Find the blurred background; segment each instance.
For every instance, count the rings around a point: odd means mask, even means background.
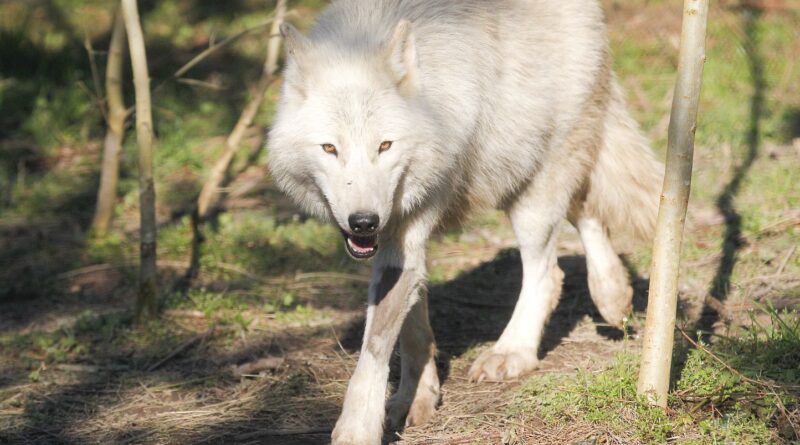
[[[279,76],[271,81],[223,176],[219,195],[199,225],[192,217],[200,193],[243,109],[262,91],[262,72],[275,2],[262,0],[189,0],[139,1],[153,92],[160,316],[137,326],[134,321],[139,251],[137,147],[131,112],[125,118],[117,185],[108,229],[99,230],[94,223],[108,113],[106,68],[117,3],[103,0],[5,0],[0,3],[0,443],[327,443],[360,343],[369,266],[347,259],[337,229],[299,213],[275,188],[267,172],[265,138],[280,86]],[[723,0],[712,2],[695,153],[695,170],[682,266],[678,345],[673,396],[666,414],[642,406],[635,398],[636,354],[646,301],[650,246],[629,247],[625,258],[636,284],[636,311],[626,333],[605,326],[589,300],[581,246],[568,226],[560,243],[560,264],[567,274],[562,300],[547,329],[541,370],[525,382],[477,386],[466,383],[465,370],[478,351],[500,334],[519,291],[520,265],[513,234],[502,213],[479,214],[461,230],[440,234],[430,246],[430,296],[444,390],[444,402],[434,423],[390,438],[401,443],[628,443],[787,443],[799,439],[800,329],[796,309],[800,300],[800,4],[796,0]],[[663,160],[680,32],[681,2],[662,0],[604,0],[615,69],[635,116]],[[327,2],[320,0],[288,1],[288,21],[306,30]],[[123,54],[121,90],[125,108],[134,106],[134,92],[127,49]],[[175,72],[209,48],[215,49],[176,77]]]

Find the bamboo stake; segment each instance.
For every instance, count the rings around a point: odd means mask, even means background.
[[[121,9],[115,15],[111,41],[109,47],[105,83],[107,99],[108,113],[107,123],[108,127],[104,142],[104,148],[101,172],[101,180],[97,195],[97,202],[92,225],[95,234],[102,235],[106,233],[112,219],[117,190],[119,174],[119,159],[121,151],[126,117],[122,87],[122,71],[125,46],[125,25]]]
[[[674,93],[669,126],[666,168],[657,223],[654,245],[646,323],[644,332],[643,349],[637,391],[653,404],[666,407],[672,355],[677,304],[677,290],[682,238],[691,182],[694,140],[705,53],[705,43],[708,9],[708,0],[684,0],[683,18],[677,80]]]
[[[136,0],[122,0],[122,7],[129,44],[135,88],[137,141],[139,154],[140,218],[140,265],[139,288],[136,304],[136,320],[140,323],[146,319],[154,316],[157,312],[156,225],[155,216],[155,194],[153,176],[153,132],[150,88],[145,46]]]

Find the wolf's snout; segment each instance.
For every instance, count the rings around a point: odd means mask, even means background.
[[[377,247],[378,236],[377,232],[380,218],[378,214],[367,212],[356,212],[348,216],[348,223],[351,231],[341,230],[345,240],[345,247],[350,256],[356,259],[366,259],[372,257],[377,251]]]
[[[379,223],[379,215],[374,213],[362,212],[352,213],[348,218],[348,221],[350,228],[355,234],[362,235],[370,235],[376,233]]]

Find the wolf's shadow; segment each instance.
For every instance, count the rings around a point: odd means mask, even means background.
[[[498,253],[495,258],[476,267],[445,283],[429,286],[428,292],[431,322],[437,342],[439,377],[443,384],[449,376],[451,358],[459,356],[477,344],[496,341],[510,319],[521,288],[522,276],[521,260],[518,249],[507,249]],[[538,357],[543,358],[563,341],[583,318],[587,316],[598,322],[598,333],[610,339],[621,340],[624,334],[621,330],[606,326],[589,295],[585,257],[581,255],[560,256],[557,263],[565,273],[561,297],[545,329]],[[634,311],[641,311],[645,309],[648,281],[640,277],[629,265],[634,291]],[[353,323],[343,338],[343,346],[353,352],[359,349],[363,333],[363,318]],[[392,378],[397,380],[397,363],[392,364]]]

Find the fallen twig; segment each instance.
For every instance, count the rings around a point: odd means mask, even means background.
[[[65,272],[57,275],[56,278],[60,280],[67,279],[86,274],[109,270],[115,268],[115,266],[107,263],[101,263],[103,264],[98,264],[84,267]]]
[[[184,318],[189,318],[202,319],[206,318],[206,314],[201,311],[197,310],[188,310],[174,309],[164,310],[164,315],[169,317]]]
[[[797,275],[798,274],[788,273],[779,274],[761,275],[742,280],[737,281],[736,284],[741,286],[742,285],[760,281],[761,282],[780,280],[786,279],[792,281],[800,279]]]
[[[309,435],[330,434],[333,430],[328,427],[324,427],[320,428],[291,429],[279,430],[264,430],[241,434],[235,437],[237,441],[257,438],[267,436],[281,436],[304,435]]]
[[[276,357],[273,356],[269,357],[263,358],[253,362],[246,363],[239,365],[231,365],[231,371],[235,377],[241,377],[251,375],[256,375],[262,371],[273,370],[277,369],[284,363],[285,359],[282,357]]]
[[[55,368],[61,371],[73,372],[94,373],[105,371],[122,371],[129,370],[131,367],[124,365],[115,365],[103,366],[79,364],[73,364],[66,363],[55,365]]]
[[[370,284],[370,278],[362,276],[351,274],[332,272],[313,272],[309,273],[297,273],[294,278],[296,281],[300,281],[318,279],[336,279],[360,282],[366,284]]]
[[[796,215],[791,215],[774,222],[769,224],[761,229],[757,234],[760,235],[784,229],[784,226],[789,227],[795,225],[800,224],[800,216]]]
[[[154,364],[147,368],[147,372],[152,372],[160,367],[195,344],[203,340],[213,332],[214,328],[213,327],[203,333],[196,335],[183,343],[176,348],[169,354]]]
[[[784,270],[788,263],[788,262],[794,254],[797,248],[797,245],[792,245],[788,252],[780,264],[774,275],[775,276],[780,276]]]
[[[707,306],[711,308],[719,314],[723,319],[727,320],[731,320],[732,318],[724,304],[716,298],[710,295],[706,295],[704,302]]]

